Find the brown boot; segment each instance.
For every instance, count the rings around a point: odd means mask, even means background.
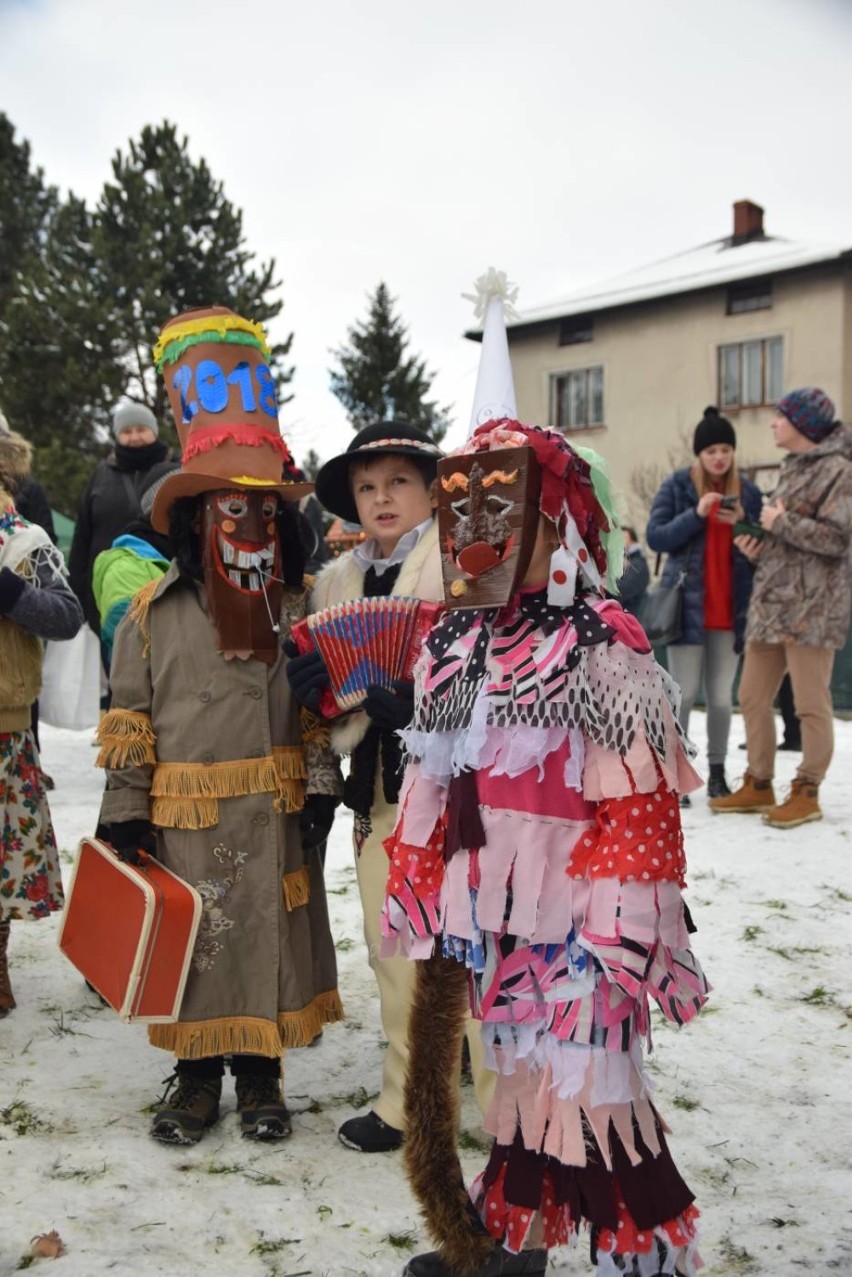
[[[168,1098],[170,1102],[156,1112],[152,1118],[151,1134],[155,1139],[168,1143],[185,1145],[199,1142],[205,1130],[219,1120],[219,1104],[222,1087],[222,1078],[201,1078],[178,1072],[173,1079],[177,1082],[176,1088]]]
[[[757,780],[746,770],[741,786],[730,794],[710,799],[708,805],[714,812],[735,813],[747,813],[767,811],[775,806],[775,799],[772,780]]]
[[[10,923],[8,919],[0,922],[0,1018],[4,1017],[17,1005],[12,991],[9,974],[7,953],[10,930]]]
[[[790,793],[782,804],[774,806],[763,814],[763,821],[776,828],[792,828],[809,822],[821,820],[823,816],[818,803],[818,786],[807,780],[796,778],[792,783]]]

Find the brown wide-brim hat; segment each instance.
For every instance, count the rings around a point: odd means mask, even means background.
[[[155,498],[150,517],[153,529],[168,534],[171,505],[179,498],[196,496],[211,491],[221,490],[274,491],[285,501],[297,502],[314,491],[314,483],[275,481],[270,477],[246,474],[245,453],[255,451],[235,444],[222,446],[209,455],[212,461],[227,463],[227,454],[242,453],[243,465],[234,464],[232,468],[224,464],[221,473],[214,474],[185,469],[178,470],[163,481]]]
[[[425,458],[437,464],[444,454],[427,433],[417,427],[398,421],[386,421],[369,425],[358,432],[345,452],[331,459],[322,466],[316,475],[316,495],[321,504],[332,513],[351,523],[358,524],[359,518],[350,483],[350,471],[353,464],[372,457],[387,455],[396,455]]]

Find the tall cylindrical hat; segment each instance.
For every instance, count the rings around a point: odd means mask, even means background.
[[[166,323],[152,352],[158,372],[163,376],[182,447],[181,469],[163,483],[152,508],[151,521],[156,530],[167,532],[170,507],[176,498],[228,487],[276,490],[283,499],[296,501],[314,489],[311,483],[284,482],[284,466],[293,462],[278,425],[278,407],[273,376],[269,366],[270,352],[263,328],[220,306],[187,311]]]

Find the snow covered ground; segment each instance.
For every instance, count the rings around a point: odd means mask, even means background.
[[[159,1146],[147,1136],[148,1111],[170,1070],[170,1057],[148,1046],[144,1028],[124,1025],[93,996],[56,948],[56,920],[12,927],[11,970],[19,1007],[0,1026],[0,1274],[28,1267],[30,1237],[57,1228],[68,1248],[54,1270],[61,1276],[225,1273],[249,1277],[392,1277],[426,1241],[403,1173],[400,1153],[368,1158],[340,1146],[336,1127],[376,1091],[382,1051],[375,991],[363,950],[347,815],[336,823],[329,851],[327,881],[347,1022],[327,1029],[318,1047],[289,1053],[286,1068],[288,1098],[295,1115],[293,1138],[279,1145],[257,1146],[239,1137],[230,1082],[226,1082],[227,1114],[197,1147]],[[713,817],[700,792],[685,815],[691,908],[700,929],[694,943],[714,987],[713,999],[698,1021],[679,1032],[656,1017],[656,1053],[650,1058],[659,1106],[672,1125],[672,1150],[703,1211],[702,1250],[710,1273],[795,1277],[800,1273],[852,1272],[849,994],[852,796],[852,723],[837,723],[837,755],[821,796],[827,819],[784,834],[745,816]],[[93,831],[100,785],[90,734],[43,729],[44,765],[57,781],[52,808],[66,868],[80,834]],[[477,1111],[468,1087],[463,1102],[464,1164],[470,1174],[482,1163]],[[552,1254],[550,1272],[583,1274],[589,1271],[586,1247]],[[730,770],[742,764],[740,719],[734,722]],[[793,773],[796,757],[779,755],[780,789]],[[703,741],[704,717],[696,713],[692,732]]]

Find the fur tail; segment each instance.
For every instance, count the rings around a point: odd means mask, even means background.
[[[465,966],[436,952],[429,960],[418,962],[416,991],[409,1024],[409,1062],[405,1090],[406,1140],[404,1146],[405,1164],[411,1187],[422,1207],[429,1233],[438,1245],[446,1262],[462,1277],[477,1273],[495,1244],[484,1229],[465,1189],[456,1143],[459,1115],[459,1082],[461,1046],[468,1003],[468,978]]]

